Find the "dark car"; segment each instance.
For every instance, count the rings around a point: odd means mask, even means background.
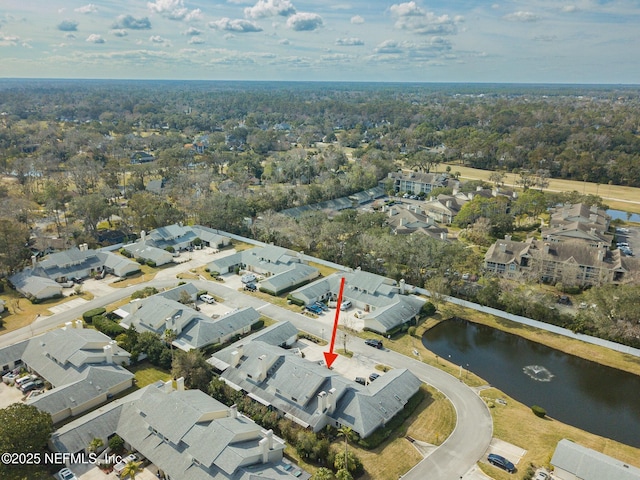
[[[362,385],[366,385],[366,379],[362,377],[356,377],[355,380],[355,382],[360,384]]]
[[[383,347],[383,343],[381,340],[373,339],[367,339],[366,341],[365,339],[365,344],[376,348],[378,349],[382,349]]]
[[[380,377],[380,375],[374,372],[369,375],[369,381],[372,382],[376,380],[376,379]]]
[[[253,291],[257,291],[257,285],[254,283],[249,283],[244,285],[244,290]]]
[[[311,312],[317,315],[319,315],[323,313],[323,310],[318,306],[314,304],[312,304],[305,307],[306,310]]]
[[[495,454],[489,454],[487,458],[489,463],[493,465],[503,469],[512,474],[515,470],[514,464],[505,458],[499,455]]]

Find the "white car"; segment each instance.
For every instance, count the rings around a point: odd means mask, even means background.
[[[58,475],[59,480],[77,480],[77,478],[75,474],[68,468],[64,468],[59,471],[57,475]]]
[[[536,475],[533,480],[547,480],[549,479],[549,475],[545,472],[541,471],[539,471]]]
[[[341,303],[340,310],[344,311],[349,309],[352,305],[352,302],[349,300],[345,300]]]
[[[207,294],[202,294],[204,295],[200,295],[199,299],[207,303],[211,304],[215,303],[215,299],[211,296]]]
[[[122,471],[129,462],[137,461],[137,457],[135,454],[131,454],[124,458],[114,466],[114,472],[119,476]]]

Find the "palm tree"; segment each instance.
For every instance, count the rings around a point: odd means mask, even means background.
[[[124,467],[120,474],[121,478],[125,478],[129,476],[131,480],[135,480],[135,476],[143,470],[142,466],[142,462],[130,461]]]
[[[347,469],[348,463],[348,457],[347,452],[348,446],[348,442],[353,436],[353,431],[351,427],[345,426],[343,426],[338,429],[338,437],[343,436],[345,440],[345,455],[344,468]]]
[[[166,329],[164,333],[164,336],[165,342],[169,344],[171,351],[172,363],[173,365],[174,355],[174,350],[172,342],[177,338],[177,335],[175,331],[171,329]]]

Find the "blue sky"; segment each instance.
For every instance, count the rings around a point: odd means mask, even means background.
[[[370,0],[304,1],[296,0],[94,0],[90,2],[66,0],[3,0],[0,10],[0,77],[268,80],[472,82],[640,83],[640,0],[579,0],[572,2],[550,0],[506,1],[438,0],[401,2]]]

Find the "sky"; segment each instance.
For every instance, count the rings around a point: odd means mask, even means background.
[[[509,0],[505,1],[447,0],[397,2],[374,0],[103,0],[83,1],[67,0],[1,0],[0,5],[0,78],[84,78],[312,81],[555,83],[591,83],[640,84],[640,0]]]

